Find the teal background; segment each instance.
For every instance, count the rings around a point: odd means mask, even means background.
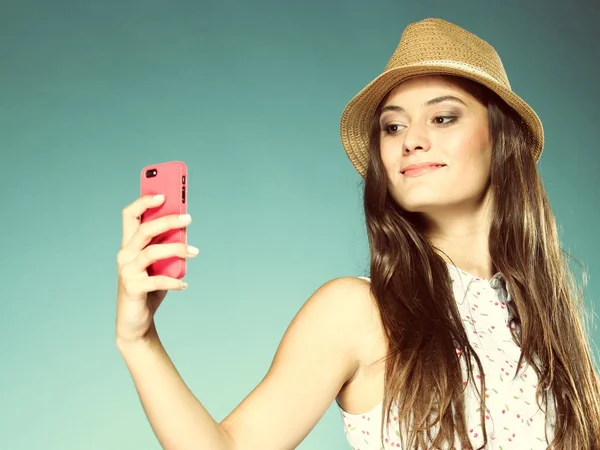
[[[201,248],[201,256],[190,263],[187,292],[170,294],[156,319],[166,347],[187,383],[219,421],[260,381],[291,318],[316,288],[333,277],[366,273],[368,257],[361,207],[360,180],[343,153],[337,129],[343,105],[385,66],[406,24],[432,15],[456,22],[491,42],[502,56],[514,89],[538,111],[545,125],[547,141],[540,168],[562,232],[564,247],[589,270],[588,301],[597,307],[600,290],[598,172],[600,168],[598,114],[600,67],[598,60],[598,9],[590,2],[530,2],[284,1],[73,1],[1,0],[0,5],[0,196],[2,208],[2,293],[0,303],[0,448],[58,450],[159,449],[114,343],[115,259],[119,246],[121,209],[138,196],[140,169],[147,164],[176,159],[188,162],[190,209],[194,222],[189,230],[189,242]],[[347,449],[338,411],[333,406],[299,449]],[[593,329],[593,342],[600,343],[600,333]]]

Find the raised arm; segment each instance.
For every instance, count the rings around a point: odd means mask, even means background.
[[[365,321],[373,309],[368,285],[364,281],[353,278],[341,278],[328,282],[316,291],[301,309],[284,335],[271,366],[263,380],[222,423],[217,423],[184,383],[160,342],[152,317],[167,290],[183,288],[181,281],[165,278],[148,277],[144,269],[154,260],[174,256],[194,256],[185,245],[161,244],[144,247],[153,236],[168,229],[189,224],[176,217],[167,217],[141,225],[133,219],[158,200],[143,197],[124,211],[124,232],[122,249],[119,254],[119,289],[117,305],[117,344],[130,372],[149,421],[161,445],[168,450],[208,449],[213,450],[272,450],[293,449],[304,439],[332,403],[343,385],[354,376],[359,367],[360,344]]]

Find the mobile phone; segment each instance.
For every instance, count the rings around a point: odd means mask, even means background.
[[[187,168],[185,163],[178,161],[172,161],[144,167],[141,173],[140,186],[141,196],[161,194],[165,196],[165,200],[160,206],[149,209],[140,218],[142,223],[157,219],[169,215],[179,215],[187,213],[187,193],[188,189]],[[183,278],[186,272],[186,259],[179,257],[171,257],[157,261],[149,266],[147,271],[150,276],[162,275],[179,279]],[[187,235],[186,228],[171,229],[154,237],[148,245],[172,243],[187,243]]]

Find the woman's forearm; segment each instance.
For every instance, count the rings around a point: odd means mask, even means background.
[[[235,450],[235,443],[231,437],[212,417],[185,384],[156,334],[154,336],[143,341],[132,343],[117,342],[117,346],[131,374],[144,410],[154,432],[163,448],[167,450],[198,450],[202,449],[219,450]]]

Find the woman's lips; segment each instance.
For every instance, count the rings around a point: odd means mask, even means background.
[[[446,166],[444,164],[438,163],[422,163],[420,164],[412,164],[404,168],[401,172],[404,176],[409,177],[416,177],[424,175]]]

